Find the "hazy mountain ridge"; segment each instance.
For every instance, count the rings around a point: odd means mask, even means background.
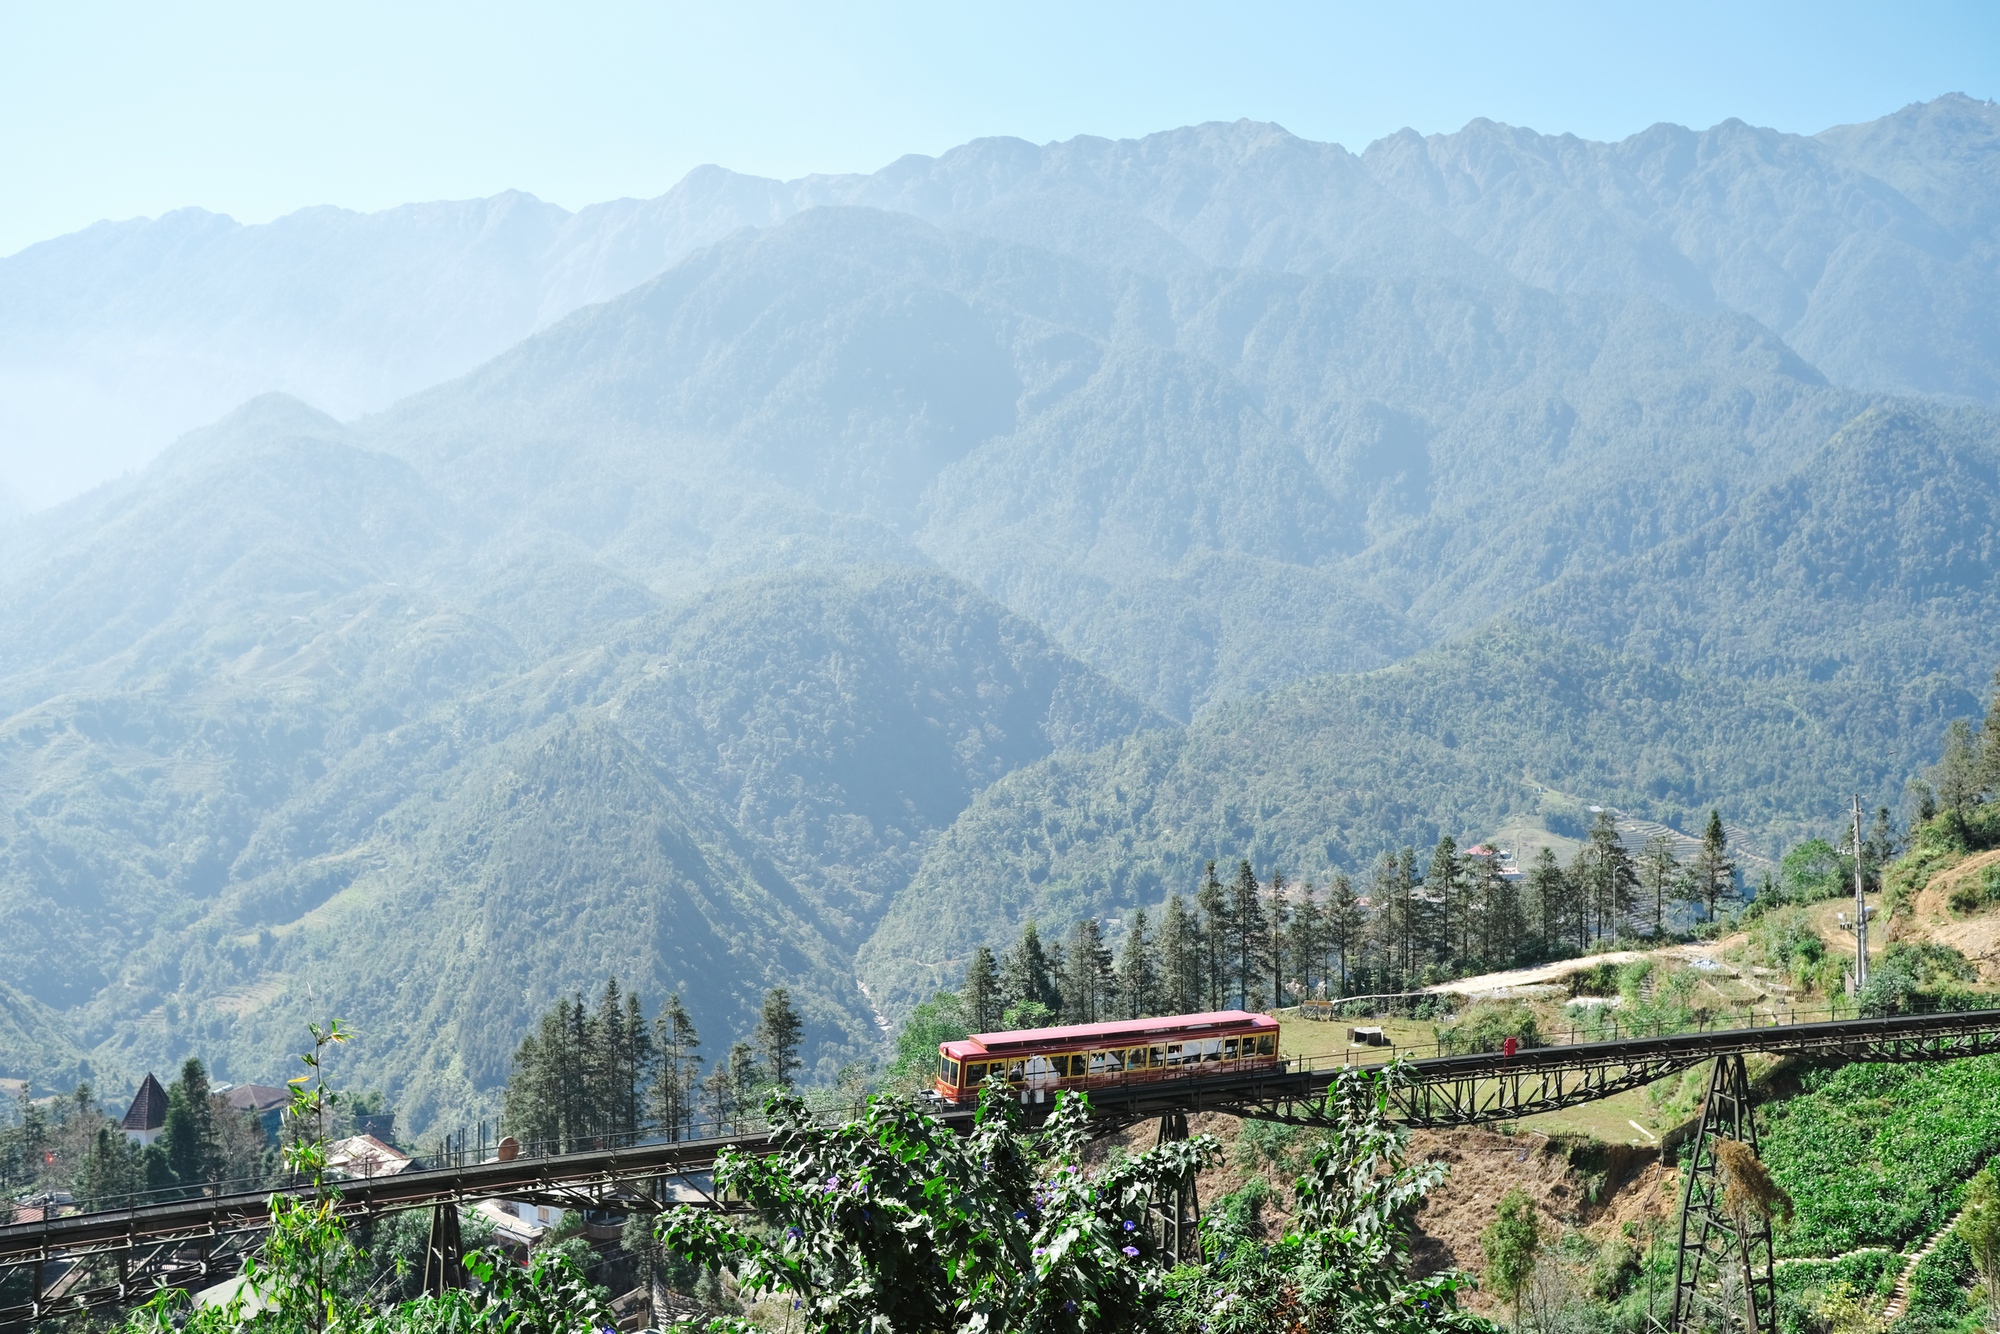
[[[104,224],[0,258],[0,431],[8,490],[41,504],[143,459],[169,439],[261,391],[287,390],[345,418],[463,372],[572,310],[620,294],[742,226],[769,227],[813,206],[875,206],[1104,264],[1167,275],[1212,266],[1455,277],[1476,284],[1501,271],[1548,290],[1616,292],[1749,314],[1776,330],[1838,382],[1865,389],[1952,394],[1993,401],[2000,388],[2000,325],[1995,325],[1996,112],[1955,94],[1814,139],[1726,123],[1704,132],[1660,125],[1612,145],[1476,122],[1454,135],[1395,134],[1355,154],[1259,123],[1207,124],[1119,142],[1086,136],[1041,147],[1010,139],[977,140],[934,158],[907,156],[873,174],[772,181],[703,166],[656,199],[610,201],[571,213],[518,193],[360,214],[320,207],[248,228],[192,208],[151,220]],[[36,457],[59,439],[69,464]]]
[[[680,595],[727,571],[795,567],[821,560],[937,562],[1029,617],[1161,711],[1176,715],[1309,673],[1378,667],[1441,635],[1465,629],[1567,569],[1639,552],[1712,519],[1740,489],[1786,473],[1871,400],[1832,388],[1768,331],[1739,315],[1683,313],[1641,297],[1557,297],[1516,283],[1215,271],[1159,277],[1108,269],[871,209],[816,209],[768,230],[736,234],[628,295],[579,312],[473,373],[355,426],[356,440],[410,460],[433,486],[524,537],[570,540],[659,593]],[[710,511],[770,516],[743,529],[711,524]]]

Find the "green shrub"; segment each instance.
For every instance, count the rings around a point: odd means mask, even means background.
[[[1950,1235],[1915,1267],[1911,1278],[1907,1312],[1896,1328],[1911,1330],[1936,1330],[1957,1328],[1976,1313],[1977,1302],[1968,1288],[1974,1278],[1970,1252],[1962,1239]]]
[[[1880,962],[1871,967],[1868,985],[1856,999],[1863,1015],[1887,1015],[1932,1009],[1971,1008],[1981,1001],[1964,992],[1962,984],[1976,979],[1978,970],[1956,948],[1928,941],[1891,943]]]
[[[1513,1037],[1522,1048],[1542,1045],[1535,1015],[1527,1005],[1517,1002],[1478,1002],[1469,1008],[1456,1023],[1437,1027],[1435,1033],[1441,1052],[1452,1055],[1502,1051],[1506,1039]]]
[[[1776,1181],[1796,1200],[1796,1216],[1776,1234],[1781,1255],[1836,1256],[1863,1246],[1915,1247],[1949,1221],[1962,1202],[1965,1183],[2000,1150],[2000,1057],[1988,1056],[1935,1064],[1862,1064],[1808,1070],[1800,1077],[1800,1092],[1759,1109],[1764,1128],[1762,1155]]]
[[[1787,907],[1764,915],[1749,932],[1754,959],[1763,965],[1779,970],[1794,982],[1802,983],[1814,977],[1827,954],[1826,946],[1804,909]]]
[[[1983,869],[1978,877],[1964,877],[1950,894],[1949,905],[1953,912],[1972,912],[2000,900],[2000,865],[1989,865]]]
[[[1565,979],[1568,995],[1573,998],[1582,996],[1595,997],[1610,997],[1620,994],[1619,967],[1614,964],[1601,962],[1568,974]]]

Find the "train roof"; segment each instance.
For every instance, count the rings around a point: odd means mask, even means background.
[[[967,1039],[941,1044],[941,1050],[958,1059],[976,1058],[983,1053],[1001,1053],[1033,1048],[1146,1042],[1155,1038],[1196,1036],[1219,1031],[1278,1029],[1278,1021],[1270,1016],[1238,1009],[1204,1013],[977,1034]]]

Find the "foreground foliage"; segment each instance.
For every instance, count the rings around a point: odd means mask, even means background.
[[[717,1187],[737,1192],[760,1210],[762,1226],[742,1227],[691,1209],[665,1217],[658,1233],[666,1248],[700,1265],[727,1268],[747,1295],[779,1297],[813,1330],[1122,1330],[1155,1327],[1194,1331],[1491,1329],[1457,1307],[1458,1274],[1408,1278],[1408,1215],[1443,1177],[1441,1166],[1406,1167],[1402,1132],[1386,1118],[1386,1082],[1394,1073],[1344,1073],[1324,1109],[1333,1126],[1296,1182],[1294,1223],[1278,1241],[1261,1240],[1254,1220],[1226,1210],[1203,1224],[1201,1259],[1166,1268],[1149,1222],[1149,1201],[1187,1181],[1220,1150],[1206,1135],[1086,1166],[1088,1100],[1066,1092],[1038,1136],[1023,1135],[1016,1106],[1004,1090],[987,1090],[973,1134],[962,1138],[906,1100],[879,1097],[861,1120],[830,1128],[812,1124],[795,1098],[774,1098],[770,1114],[785,1139],[785,1151],[765,1159],[727,1154],[717,1167]]]

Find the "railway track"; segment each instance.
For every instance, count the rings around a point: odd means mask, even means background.
[[[1528,1048],[1509,1056],[1496,1053],[1421,1057],[1405,1061],[1406,1078],[1391,1088],[1392,1116],[1414,1127],[1447,1127],[1503,1121],[1587,1103],[1688,1069],[1712,1058],[1757,1053],[1836,1061],[1929,1062],[2000,1052],[2000,1009],[1959,1013],[1794,1023]],[[237,1255],[268,1222],[268,1190],[86,1213],[0,1227],[0,1275],[30,1271],[29,1300],[0,1308],[0,1328],[53,1313],[128,1303],[161,1286],[195,1286],[233,1274]],[[753,1154],[774,1149],[768,1134],[739,1134],[434,1168],[341,1183],[340,1214],[354,1222],[390,1213],[498,1198],[578,1208],[654,1211],[679,1202],[726,1209],[708,1190],[708,1172],[726,1147]],[[1148,1118],[1220,1110],[1253,1119],[1315,1124],[1325,1095],[1343,1068],[1383,1062],[1350,1056],[1291,1062],[1283,1069],[1092,1088],[1093,1106],[1107,1132]],[[970,1112],[949,1109],[945,1119],[970,1125]]]

